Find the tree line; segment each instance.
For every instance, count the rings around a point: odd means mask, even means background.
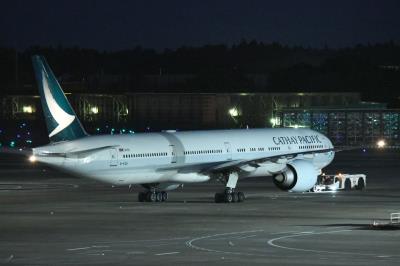
[[[23,92],[30,93],[36,92],[34,79],[30,59],[33,54],[43,54],[62,83],[77,84],[80,89],[86,92],[140,92],[144,91],[183,92],[320,92],[326,91],[361,92],[366,100],[386,101],[394,104],[398,101],[400,84],[400,45],[394,42],[363,45],[338,49],[326,47],[318,48],[287,46],[276,43],[266,43],[243,40],[235,45],[207,45],[200,47],[181,47],[173,50],[167,49],[159,51],[138,46],[131,49],[119,51],[105,51],[76,47],[43,47],[35,46],[20,52],[8,47],[0,47],[1,93]],[[256,82],[261,78],[263,82]]]

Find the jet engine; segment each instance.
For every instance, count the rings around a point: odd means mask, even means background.
[[[274,184],[279,188],[286,191],[295,192],[304,192],[309,190],[317,183],[318,172],[315,168],[311,162],[304,160],[295,160],[287,164],[286,170],[274,176],[273,177]]]

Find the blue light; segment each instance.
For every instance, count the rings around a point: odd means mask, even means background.
[[[21,138],[21,135],[19,134],[16,135],[17,138]]]

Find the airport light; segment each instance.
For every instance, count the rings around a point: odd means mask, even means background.
[[[273,128],[274,126],[275,128],[276,122],[276,118],[272,118],[271,117],[270,122]]]
[[[92,106],[90,109],[90,112],[93,114],[98,114],[99,110],[100,109],[96,106]]]
[[[32,106],[23,106],[22,110],[24,114],[25,113],[33,113],[33,109]]]
[[[280,125],[280,121],[279,117],[272,117],[270,120],[270,122],[273,128],[274,127],[278,125]]]
[[[288,127],[297,129],[300,128],[306,128],[306,126],[302,125],[295,124],[293,125],[289,125]]]
[[[29,157],[29,161],[32,163],[36,162],[37,159],[36,158],[34,155],[32,155]]]
[[[228,112],[230,113],[228,114],[232,117],[236,117],[239,116],[239,112],[237,108],[235,107],[231,108],[230,108]]]
[[[386,142],[382,139],[377,142],[377,147],[380,148],[384,148],[386,146]]]

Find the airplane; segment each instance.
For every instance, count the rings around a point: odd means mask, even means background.
[[[43,56],[35,55],[32,60],[50,143],[44,146],[33,148],[29,159],[33,162],[37,161],[85,178],[89,178],[114,185],[142,185],[146,190],[138,193],[139,202],[160,202],[168,200],[168,192],[175,189],[186,183],[206,182],[212,179],[220,180],[226,187],[215,194],[215,202],[220,203],[244,202],[246,194],[236,189],[238,181],[250,177],[271,177],[275,185],[282,190],[293,192],[304,192],[310,190],[316,183],[321,170],[332,162],[335,152],[332,142],[321,133],[305,128],[275,128],[186,131],[178,132],[172,131],[118,135],[90,135],[86,132],[62,90],[54,74]]]

